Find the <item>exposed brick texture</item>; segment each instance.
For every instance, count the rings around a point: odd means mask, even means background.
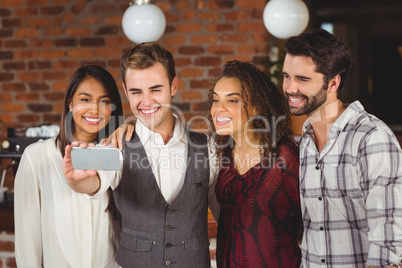
[[[82,64],[98,64],[109,70],[115,78],[118,86],[121,90],[121,79],[119,71],[119,60],[122,53],[130,49],[134,44],[125,37],[121,25],[121,19],[128,6],[129,0],[88,1],[84,0],[1,0],[0,15],[0,140],[5,139],[7,127],[32,126],[50,123],[59,124],[65,91],[71,74]],[[166,30],[159,42],[172,52],[176,60],[176,70],[180,81],[178,94],[173,98],[173,102],[183,114],[192,127],[207,130],[204,120],[200,119],[205,113],[205,102],[211,81],[220,74],[220,68],[227,60],[238,59],[250,61],[254,60],[262,68],[264,60],[268,58],[270,36],[263,25],[262,12],[267,0],[159,0],[155,2],[163,11],[167,20]],[[16,267],[11,252],[10,256],[0,257],[0,267]],[[5,242],[0,234],[0,252],[14,250],[8,237]],[[127,117],[131,115],[130,109],[122,91],[124,111]]]
[[[0,267],[3,268],[12,268],[17,267],[15,262],[14,253],[14,233],[12,232],[5,232],[1,230],[0,231]]]

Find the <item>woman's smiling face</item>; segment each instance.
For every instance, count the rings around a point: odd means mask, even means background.
[[[223,77],[215,84],[214,91],[213,101],[211,109],[211,113],[216,131],[218,135],[230,135],[233,137],[239,136],[247,126],[248,117],[244,107],[244,103],[242,97],[242,91],[240,82],[237,78],[229,77]],[[248,107],[249,111],[250,107]]]
[[[73,118],[75,125],[74,134],[74,138],[79,141],[88,142],[93,142],[97,136],[99,131],[106,127],[109,122],[112,111],[110,110],[111,99],[106,90],[101,83],[92,77],[89,77],[82,82],[70,101],[69,107],[73,114]]]

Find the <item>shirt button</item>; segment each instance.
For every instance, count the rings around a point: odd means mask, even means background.
[[[166,266],[170,266],[171,264],[171,262],[170,261],[166,261],[165,264]]]
[[[170,243],[166,243],[165,246],[167,248],[171,248],[172,246],[172,244]]]
[[[168,225],[167,224],[166,229],[167,231],[171,231],[172,230],[172,226]]]
[[[321,259],[321,262],[324,263],[325,263],[325,259]]]
[[[319,166],[316,166],[315,169],[318,170],[320,169]]]
[[[318,228],[322,231],[325,229],[322,227]]]
[[[321,201],[322,201],[322,197],[318,197],[318,200]]]

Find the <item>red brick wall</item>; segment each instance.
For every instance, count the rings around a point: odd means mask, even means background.
[[[71,75],[78,66],[85,64],[98,64],[109,70],[115,78],[120,88],[119,61],[121,54],[134,46],[123,34],[121,24],[122,16],[130,0],[1,0],[0,9],[0,141],[6,137],[6,128],[12,127],[41,125],[47,123],[58,124],[63,103],[64,93]],[[179,91],[172,101],[182,109],[188,121],[193,115],[204,115],[204,106],[210,82],[219,72],[221,66],[228,60],[237,59],[252,61],[261,66],[268,56],[270,36],[263,24],[262,13],[267,0],[156,0],[156,4],[163,10],[167,21],[166,32],[159,42],[174,54],[180,85]],[[0,267],[15,267],[13,256],[13,234],[0,231]],[[121,91],[126,116],[131,114],[128,104]]]
[[[129,0],[2,0],[0,8],[0,139],[5,138],[7,127],[40,125],[46,123],[59,123],[64,95],[70,76],[79,65],[86,64],[98,64],[105,67],[113,74],[120,88],[119,61],[121,54],[134,45],[123,34],[121,24],[122,15],[128,6]],[[157,0],[156,4],[163,10],[167,21],[166,31],[160,41],[175,57],[180,84],[179,92],[173,100],[182,110],[187,118],[204,113],[204,105],[210,80],[218,74],[221,66],[228,60],[235,59],[253,61],[259,66],[267,58],[270,36],[263,25],[262,12],[267,0]],[[130,114],[129,106],[125,100],[125,113]]]
[[[14,234],[11,232],[4,232],[0,230],[0,267],[5,268],[17,267],[16,266],[14,255]]]

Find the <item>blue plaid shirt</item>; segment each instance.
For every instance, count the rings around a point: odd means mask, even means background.
[[[304,232],[302,244],[303,266],[311,268],[317,267],[354,268],[371,266],[382,267],[402,263],[402,152],[399,144],[393,133],[382,121],[366,112],[360,102],[356,101],[345,110],[331,127],[329,134],[329,139],[321,153],[317,149],[314,140],[314,132],[311,124],[308,119],[304,125],[304,134],[301,140],[300,151],[300,185]]]

